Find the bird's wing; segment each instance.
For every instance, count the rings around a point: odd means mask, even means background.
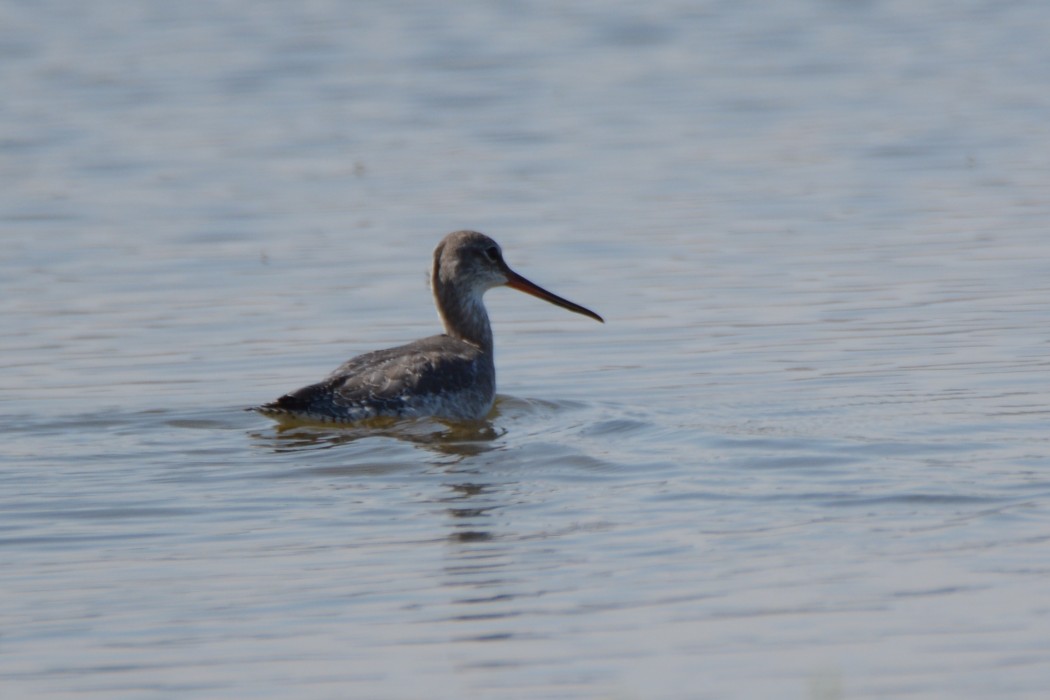
[[[355,420],[380,415],[402,415],[413,402],[430,395],[464,390],[475,384],[479,370],[479,350],[472,345],[444,336],[434,336],[404,346],[371,352],[353,358],[342,365],[324,380],[285,395],[273,402],[273,407],[291,412]]]

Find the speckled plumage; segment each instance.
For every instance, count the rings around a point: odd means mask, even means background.
[[[491,409],[495,395],[495,375],[492,332],[482,299],[484,292],[497,285],[511,286],[578,313],[602,320],[597,314],[552,294],[519,276],[507,267],[498,245],[490,238],[474,231],[460,231],[447,235],[435,249],[431,280],[436,305],[446,332],[401,346],[367,353],[347,361],[321,382],[307,386],[254,409],[264,415],[340,423],[349,423],[380,417],[435,417],[462,420],[483,419]]]
[[[326,422],[352,422],[377,417],[418,417],[431,415],[457,419],[475,419],[483,417],[491,408],[495,391],[495,371],[492,355],[465,341],[445,335],[436,335],[402,346],[367,353],[349,360],[321,382],[301,388],[257,409],[264,414],[293,416]]]

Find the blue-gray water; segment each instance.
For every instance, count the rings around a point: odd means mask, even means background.
[[[0,696],[7,698],[801,698],[1039,698],[1050,682],[1050,6],[1040,2],[837,1],[735,2],[422,3],[66,2],[0,3],[0,425]],[[604,326],[508,290],[491,291],[501,397],[489,425],[468,428],[423,422],[380,433],[299,428],[284,432],[243,408],[318,379],[351,355],[434,333],[438,327],[424,279],[433,245],[459,227],[489,232],[523,275],[606,316]]]

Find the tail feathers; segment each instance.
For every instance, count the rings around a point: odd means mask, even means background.
[[[285,394],[274,401],[249,409],[265,415],[298,415],[311,413],[312,402],[294,394]]]
[[[344,422],[355,418],[350,412],[338,405],[333,399],[331,389],[325,382],[307,386],[262,405],[249,409],[264,415],[277,418],[284,417],[324,422]]]

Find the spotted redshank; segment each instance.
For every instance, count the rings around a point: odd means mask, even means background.
[[[490,413],[495,395],[495,374],[492,331],[483,300],[484,292],[496,286],[508,286],[603,323],[600,315],[547,291],[511,270],[504,260],[499,245],[486,235],[472,231],[457,231],[446,236],[434,250],[431,284],[437,309],[446,332],[401,346],[360,355],[344,363],[323,381],[302,388],[254,409],[267,416],[334,423],[352,423],[376,417],[433,417],[457,420],[478,420]]]

